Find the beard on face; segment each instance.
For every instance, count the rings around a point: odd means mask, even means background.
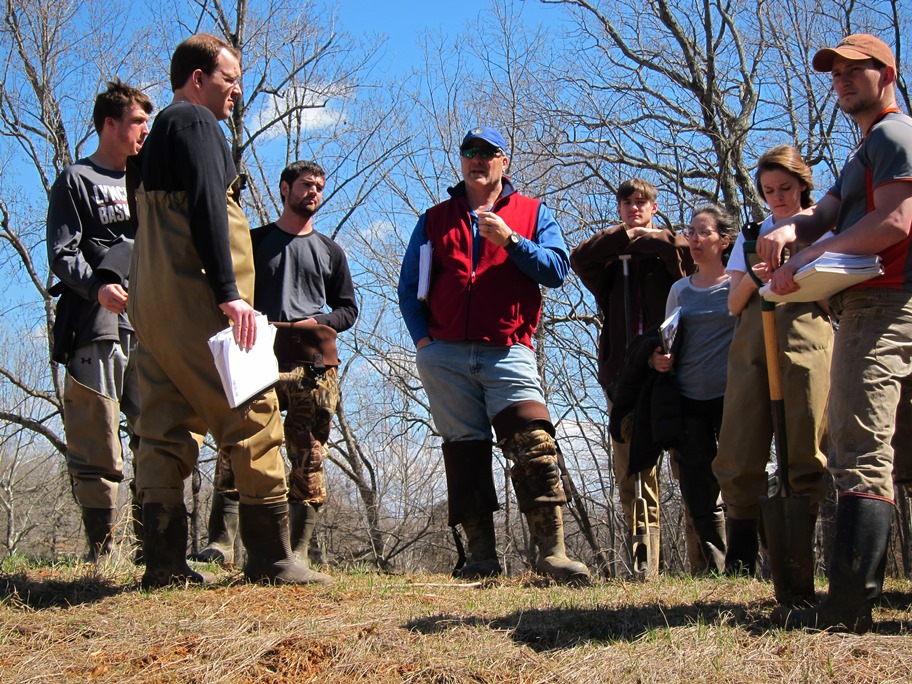
[[[304,219],[309,219],[318,211],[320,206],[319,201],[311,206],[306,198],[301,197],[301,198],[291,200],[289,203],[289,209],[297,215]]]
[[[855,115],[875,110],[880,111],[881,107],[880,102],[875,96],[862,96],[856,95],[852,101],[844,102],[841,98],[838,102],[839,108],[845,113],[851,115]]]

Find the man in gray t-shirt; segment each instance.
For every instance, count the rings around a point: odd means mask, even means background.
[[[277,392],[281,408],[286,412],[284,424],[286,452],[290,462],[289,489],[292,546],[303,564],[308,565],[308,548],[326,496],[324,473],[324,451],[338,400],[336,333],[349,329],[354,324],[358,309],[345,253],[333,239],[316,231],[312,219],[321,204],[326,174],[317,163],[298,161],[285,168],[279,181],[284,213],[276,221],[251,231],[256,273],[254,307],[279,327],[275,349],[281,370]],[[209,545],[194,558],[226,562],[233,553],[233,507],[228,462],[218,461],[217,488],[210,517]],[[328,576],[313,571],[314,581],[328,581]]]
[[[794,272],[825,252],[881,255],[884,274],[831,297],[829,306],[840,322],[834,341],[828,409],[829,437],[828,465],[839,491],[835,539],[829,565],[829,595],[818,609],[773,615],[783,624],[846,628],[861,634],[872,626],[872,604],[882,592],[886,548],[893,515],[894,480],[908,483],[912,437],[912,294],[912,120],[896,107],[895,87],[897,68],[893,53],[885,43],[870,34],[846,36],[836,47],[819,50],[813,58],[814,70],[830,73],[840,108],[857,123],[863,135],[832,188],[820,202],[760,238],[757,252],[775,271],[770,285],[775,293],[786,294],[797,290]],[[836,235],[806,247],[780,266],[779,255],[784,245],[798,238],[807,243],[832,228]]]
[[[67,446],[67,464],[75,497],[80,506],[89,547],[87,559],[93,562],[113,552],[112,537],[116,514],[118,485],[124,478],[119,416],[122,410],[131,429],[138,412],[138,384],[131,360],[135,339],[126,315],[128,273],[134,233],[127,201],[125,178],[127,158],[138,153],[149,131],[147,123],[153,107],[150,99],[142,92],[115,80],[95,100],[93,119],[99,142],[95,153],[63,169],[51,189],[47,221],[47,247],[51,272],[60,280],[50,291],[59,297],[53,334],[53,360],[67,366],[63,397],[63,412]],[[139,521],[138,507],[134,501],[134,520]]]

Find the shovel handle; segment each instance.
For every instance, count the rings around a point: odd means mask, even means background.
[[[790,496],[789,474],[786,433],[785,412],[782,390],[778,343],[778,333],[775,310],[776,304],[761,297],[761,313],[769,390],[774,434],[774,443],[776,448],[779,494],[784,497]],[[759,287],[764,284],[751,268],[749,254],[756,254],[756,240],[745,240],[744,245],[744,253],[747,272]]]

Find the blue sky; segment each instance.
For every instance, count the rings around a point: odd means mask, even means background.
[[[422,59],[419,43],[420,36],[426,32],[439,32],[456,37],[468,24],[474,24],[479,15],[490,10],[493,0],[423,0],[339,0],[338,15],[342,29],[355,36],[382,35],[386,36],[385,52],[395,69],[405,71],[421,65]],[[566,16],[566,7],[544,5],[535,0],[514,0],[516,12],[520,12],[525,23],[532,24],[547,21],[554,22]]]

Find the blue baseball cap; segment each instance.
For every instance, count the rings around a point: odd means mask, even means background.
[[[502,135],[495,129],[489,126],[475,127],[469,130],[463,139],[459,149],[463,149],[472,139],[480,139],[501,150],[506,154],[508,153],[506,142]]]

